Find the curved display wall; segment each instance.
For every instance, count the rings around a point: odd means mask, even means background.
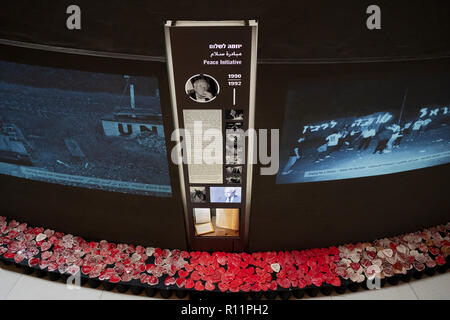
[[[435,61],[301,66],[259,66],[255,128],[280,128],[280,166],[277,175],[260,175],[261,166],[256,164],[253,179],[252,213],[249,224],[249,242],[245,250],[297,249],[356,241],[365,241],[415,230],[448,221],[449,204],[442,178],[449,174],[448,131],[450,70],[448,58]],[[172,150],[173,144],[169,139],[172,126],[163,63],[123,61],[33,50],[3,47],[1,90],[4,96],[2,118],[3,153],[2,162],[2,193],[11,200],[2,205],[4,214],[10,217],[48,226],[69,233],[74,232],[92,239],[104,239],[183,249],[188,249],[176,168],[166,150]],[[133,113],[142,116],[138,119],[126,116]],[[339,141],[333,146],[332,137]],[[15,59],[7,58],[13,52]]]
[[[3,23],[0,33],[0,191],[4,200],[0,207],[2,216],[96,241],[102,240],[180,250],[241,251],[299,250],[375,240],[445,224],[449,221],[450,203],[445,179],[450,174],[450,43],[448,39],[448,6],[437,1],[424,5],[403,2],[383,4],[383,28],[370,34],[362,23],[367,3],[343,4],[341,8],[311,4],[288,3],[283,7],[271,2],[254,6],[246,4],[237,11],[230,5],[198,10],[186,5],[147,4],[133,7],[119,1],[110,1],[107,10],[99,4],[81,1],[78,6],[87,10],[81,30],[66,31],[65,3],[54,5],[44,0],[32,10],[23,12],[23,0],[7,4],[0,14]],[[253,26],[258,31],[256,93],[243,108],[228,108],[224,93],[232,90],[203,70],[190,74],[177,93],[192,112],[172,108],[170,59],[165,57],[164,22],[178,18],[197,20],[255,19]],[[175,145],[172,135],[179,122],[187,126],[198,115],[217,119],[216,127],[279,130],[279,149],[272,141],[268,147],[279,170],[270,175],[260,174],[267,165],[256,164],[245,169],[230,166],[221,168],[224,179],[215,187],[185,184],[172,157]],[[199,83],[212,89],[214,94],[200,102],[191,94]],[[219,113],[194,112],[198,106],[210,99]],[[216,224],[211,229],[196,229],[192,221]],[[248,59],[245,71],[256,77]],[[419,13],[422,21],[434,23],[415,23]],[[21,13],[22,21],[10,19]],[[238,244],[224,243],[233,238]],[[403,9],[405,3],[409,8],[407,15]],[[186,206],[186,196],[193,202]],[[62,22],[63,28],[52,27]],[[233,207],[229,202],[241,203]]]

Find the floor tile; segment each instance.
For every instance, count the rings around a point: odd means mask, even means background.
[[[105,291],[103,291],[100,299],[103,300],[159,300],[158,298],[145,296],[146,295],[135,295],[127,293],[120,293]]]
[[[20,277],[22,277],[22,274],[1,268],[0,269],[0,299],[5,299],[10,291],[16,284]]]
[[[123,300],[162,299],[158,294],[153,297],[147,297],[144,292],[140,295],[134,295],[130,292],[124,293],[120,293],[115,289],[112,291],[107,291],[82,287],[78,289],[70,289],[63,283],[59,281],[54,282],[44,278],[42,279],[32,276],[23,275],[14,268],[0,268],[0,299],[20,299],[77,300],[81,299],[94,300],[98,299],[107,300]],[[317,297],[311,298],[307,295],[302,299],[321,300],[337,300],[341,299],[358,300],[368,300],[385,299],[392,300],[405,299],[409,300],[424,299],[450,299],[450,271],[444,274],[437,274],[431,277],[426,277],[406,283],[401,282],[396,286],[387,285],[383,288],[379,290],[364,290],[360,288],[357,292],[348,292],[341,295],[334,293],[329,296],[325,296],[320,293]],[[170,299],[177,299],[174,294]]]
[[[411,287],[420,300],[441,299],[450,300],[450,272],[446,272],[445,274],[437,274],[433,276],[429,277],[423,277],[422,279],[416,280],[410,283]]]
[[[30,276],[24,276],[20,277],[16,284],[9,293],[6,298],[10,300],[28,300],[32,299],[53,300],[97,300],[101,297],[102,290],[79,287],[70,290],[66,284],[58,281],[50,281],[47,279],[42,279]]]
[[[365,290],[361,288],[356,292],[348,292],[344,294],[332,296],[332,300],[417,300],[417,297],[412,289],[408,283],[401,283],[395,286],[386,286],[380,289],[369,290]]]

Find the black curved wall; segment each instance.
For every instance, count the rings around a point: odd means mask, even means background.
[[[0,12],[0,38],[66,47],[161,57],[165,57],[163,26],[165,20],[222,20],[257,19],[259,23],[259,39],[258,58],[263,61],[333,61],[359,59],[389,59],[403,57],[450,55],[450,20],[450,6],[447,1],[433,0],[398,1],[380,0],[375,2],[366,0],[330,1],[263,0],[237,1],[155,1],[135,0],[131,2],[118,0],[100,0],[96,1],[82,0],[42,0],[31,3],[26,0],[17,0],[4,3]],[[375,3],[382,9],[382,30],[370,31],[366,28],[366,7]],[[80,6],[82,14],[82,30],[72,31],[66,29],[66,8],[73,4]]]
[[[318,247],[360,241],[368,241],[384,237],[392,236],[447,222],[450,218],[450,199],[448,195],[448,180],[450,176],[450,164],[384,175],[330,181],[290,184],[276,184],[276,176],[264,176],[259,174],[259,166],[254,167],[252,209],[250,228],[250,249],[255,250],[288,249]],[[330,101],[334,98],[333,93],[326,90],[328,83],[343,82],[349,87],[346,103],[339,110],[330,108],[313,112],[317,114],[329,115],[323,119],[333,119],[344,112],[357,114],[361,106],[358,102],[362,99],[350,90],[369,78],[373,82],[389,80],[403,87],[409,87],[408,106],[442,103],[446,106],[450,101],[450,58],[433,61],[385,63],[285,66],[260,66],[258,70],[258,83],[255,128],[281,128],[280,136],[283,136],[284,109],[289,88],[300,88],[312,82],[323,84],[323,99]],[[385,92],[381,89],[373,93],[380,108],[386,107],[391,100],[384,97]],[[403,91],[398,91],[398,105],[401,105]],[[300,101],[298,108],[308,104],[312,101]]]

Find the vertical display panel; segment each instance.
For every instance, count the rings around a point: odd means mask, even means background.
[[[256,21],[168,21],[165,28],[169,81],[174,119],[174,127],[179,130],[172,136],[178,143],[174,161],[178,161],[187,233],[191,249],[242,251],[247,243],[250,205],[252,165],[248,159],[253,159],[253,135],[247,133],[254,128],[254,104],[256,69],[257,25]]]

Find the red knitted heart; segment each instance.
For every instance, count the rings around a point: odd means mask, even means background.
[[[358,263],[352,263],[350,264],[351,268],[355,271],[358,271],[360,267],[360,264]]]
[[[154,276],[149,276],[147,284],[148,283],[150,285],[157,285],[159,282],[158,278]]]
[[[228,290],[229,286],[228,283],[224,282],[220,282],[218,285],[220,291],[224,292]]]
[[[4,257],[10,259],[14,258],[15,254],[11,252],[8,252],[4,254]]]
[[[204,289],[204,285],[200,282],[202,281],[196,281],[194,288],[198,291],[203,291]]]
[[[179,270],[178,273],[179,277],[184,278],[186,278],[189,274],[189,272],[184,270]]]
[[[330,283],[332,285],[337,287],[341,286],[341,282],[340,278],[336,277],[334,277]]]
[[[205,285],[205,289],[209,291],[215,290],[215,286],[212,282],[208,281],[207,281]]]
[[[115,275],[114,275],[110,277],[109,281],[112,283],[116,283],[120,282],[121,278],[119,276]]]
[[[90,266],[83,266],[82,269],[82,273],[86,275],[90,273],[92,269],[92,267]]]
[[[28,265],[31,267],[33,267],[39,264],[40,263],[40,259],[36,258],[32,258],[28,261]]]
[[[176,285],[180,288],[184,287],[187,281],[185,278],[177,278],[176,281]]]
[[[240,286],[240,291],[247,292],[249,292],[251,289],[251,284],[247,283],[245,283]]]
[[[432,255],[438,255],[440,251],[438,248],[434,247],[430,247],[429,250]]]
[[[23,254],[16,253],[14,256],[14,261],[17,263],[19,263],[23,261],[25,257]]]
[[[444,255],[439,255],[435,258],[437,259],[435,260],[438,265],[445,265],[446,261],[444,257],[442,256]]]
[[[268,289],[271,290],[277,290],[277,285],[276,281],[271,281],[268,285]]]
[[[193,280],[189,278],[190,279],[187,279],[185,286],[186,289],[190,289],[194,287],[195,284]]]
[[[194,266],[191,264],[185,264],[184,267],[185,268],[187,272],[192,272],[194,270]],[[192,264],[192,261],[191,262]]]
[[[172,276],[171,278],[170,276],[166,278],[164,282],[166,286],[167,286],[175,284],[175,280],[176,281]]]
[[[291,283],[289,279],[287,278],[279,278],[278,277],[277,282],[281,287],[285,288],[289,288],[291,285]]]

